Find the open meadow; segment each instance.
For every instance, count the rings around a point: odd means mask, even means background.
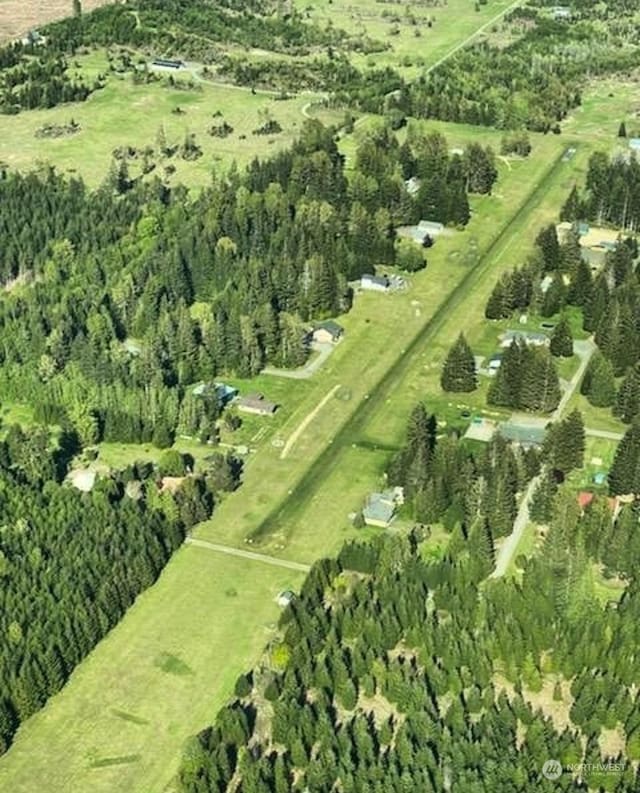
[[[305,120],[302,110],[315,96],[306,94],[290,99],[275,99],[273,95],[239,87],[219,85],[195,79],[191,71],[175,76],[173,85],[168,82],[170,76],[163,73],[157,82],[136,85],[130,75],[110,75],[106,86],[93,94],[84,102],[61,105],[51,109],[25,111],[16,116],[0,116],[0,161],[13,169],[27,170],[48,163],[55,166],[59,172],[82,177],[90,187],[97,187],[109,173],[114,150],[120,147],[153,148],[154,174],[172,184],[182,183],[190,187],[203,187],[210,183],[213,171],[225,172],[235,161],[241,168],[256,157],[271,157],[276,150],[289,146],[296,137]],[[168,147],[178,148],[191,133],[202,153],[198,159],[186,161],[178,150],[172,157],[160,157],[156,140],[162,127]],[[77,72],[91,79],[106,71],[107,61],[103,53],[96,52],[79,58]],[[72,135],[55,138],[39,137],[35,134],[47,125],[68,125],[73,118],[80,130]],[[270,135],[252,134],[268,119],[274,119],[283,128],[281,133]],[[226,138],[213,137],[208,130],[224,121],[234,129]],[[132,178],[140,174],[140,160],[129,159],[129,170]]]
[[[387,50],[370,54],[356,54],[351,57],[355,65],[379,68],[389,66],[397,69],[408,77],[416,76],[424,67],[431,67],[457,47],[486,28],[490,29],[507,10],[518,4],[508,0],[491,0],[485,3],[474,4],[473,0],[452,0],[432,3],[374,2],[370,0],[315,0],[312,4],[306,0],[295,0],[296,6],[312,21],[321,26],[329,24],[353,34],[363,34],[389,45]]]

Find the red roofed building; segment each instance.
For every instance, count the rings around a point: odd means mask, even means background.
[[[595,493],[588,491],[580,491],[577,495],[577,499],[581,510],[584,511],[593,501],[595,497]],[[615,517],[619,511],[620,505],[619,499],[616,497],[608,497],[607,502],[611,511]]]

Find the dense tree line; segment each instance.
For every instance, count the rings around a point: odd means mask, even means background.
[[[0,381],[6,397],[30,402],[43,422],[73,425],[86,444],[102,440],[146,442],[178,433],[210,439],[221,407],[214,401],[190,397],[190,384],[226,374],[253,376],[268,362],[280,366],[299,366],[306,358],[305,323],[349,310],[351,299],[350,281],[378,266],[424,267],[423,249],[395,238],[395,226],[426,216],[460,225],[468,219],[467,184],[476,165],[474,156],[450,156],[444,137],[414,133],[402,147],[387,126],[374,130],[361,142],[349,180],[332,131],[312,121],[292,148],[268,160],[255,160],[245,172],[216,177],[212,186],[192,199],[181,186],[170,192],[160,181],[130,183],[118,165],[100,189],[91,194],[79,180],[66,181],[50,171],[42,175],[6,175],[0,186],[5,209],[0,225],[0,260],[4,282],[19,277],[29,285],[4,294],[0,304]],[[418,174],[422,185],[416,196],[409,195],[404,174]],[[479,163],[489,156],[481,149]]]
[[[572,3],[572,20],[554,21],[542,10],[532,10],[526,29],[507,45],[483,41],[461,50],[428,75],[419,78],[406,87],[401,103],[405,111],[420,117],[432,117],[452,121],[493,126],[505,129],[526,128],[537,131],[559,131],[559,124],[569,111],[580,104],[582,91],[589,77],[622,72],[633,68],[638,56],[632,7],[624,1],[607,4],[606,9],[585,0]]]
[[[418,537],[397,535],[369,543],[345,545],[337,560],[325,560],[314,565],[297,600],[282,614],[280,639],[257,667],[237,680],[235,700],[219,712],[214,724],[187,742],[179,778],[184,793],[295,791],[426,791],[458,790],[509,793],[549,790],[549,783],[540,773],[545,760],[556,758],[563,764],[588,763],[579,776],[568,771],[551,783],[556,790],[603,790],[626,793],[640,784],[633,761],[640,756],[640,699],[635,687],[640,661],[628,648],[637,636],[640,596],[634,579],[615,609],[597,600],[590,571],[613,528],[610,511],[598,502],[581,517],[573,495],[558,497],[544,551],[527,562],[522,579],[502,579],[477,586],[484,572],[470,541],[452,544],[442,561],[426,561]],[[571,721],[560,731],[545,712],[528,704],[528,696],[546,684],[554,689],[554,707],[566,709]],[[613,757],[603,757],[598,742],[602,731],[619,725],[626,738],[625,751]],[[612,570],[625,570],[624,551],[608,549]],[[629,508],[615,522],[626,524],[625,537],[637,519]],[[616,764],[600,772],[602,763]]]
[[[61,484],[69,457],[78,449],[78,439],[72,431],[63,432],[57,448],[50,448],[50,432],[41,426],[25,432],[17,425],[9,428],[0,444],[0,576],[4,602],[0,618],[0,754],[6,750],[18,726],[46,703],[47,698],[60,690],[74,668],[122,617],[137,595],[153,583],[174,550],[179,546],[187,529],[211,514],[215,495],[221,488],[232,489],[237,482],[237,467],[221,458],[213,461],[210,473],[187,478],[175,495],[160,491],[155,478],[162,473],[183,474],[186,467],[166,458],[157,474],[149,463],[134,465],[113,477],[98,479],[91,492],[83,493]],[[133,480],[140,484],[136,496],[127,487]]]
[[[471,452],[466,443],[455,435],[436,437],[436,417],[427,413],[423,405],[419,404],[413,410],[408,422],[406,443],[391,461],[387,474],[389,484],[403,486],[409,511],[413,518],[422,523],[442,522],[446,527],[464,535],[478,549],[479,558],[489,562],[493,554],[493,538],[510,533],[517,512],[516,495],[538,471],[539,463],[536,452],[532,450],[526,452],[510,446],[499,434],[480,452]]]
[[[606,224],[624,230],[637,231],[640,227],[640,164],[633,153],[629,157],[622,155],[609,156],[603,152],[595,152],[590,159],[583,192],[574,187],[561,212],[561,219],[569,221],[591,221],[599,225]]]
[[[35,59],[26,59],[13,68],[0,68],[0,113],[15,114],[21,111],[39,108],[50,108],[62,103],[84,101],[92,92],[103,86],[103,81],[97,78],[92,85],[87,85],[82,78],[69,77],[67,60],[63,57],[46,53]]]
[[[125,5],[114,4],[51,24],[46,29],[50,47],[61,51],[72,52],[83,46],[98,46],[127,45],[137,48],[153,49],[157,53],[171,53],[176,56],[206,59],[216,53],[215,43],[233,44],[295,54],[305,54],[315,47],[339,46],[349,40],[343,31],[333,27],[321,28],[305,21],[302,15],[291,8],[287,13],[273,14],[272,4],[266,0],[253,0],[248,3],[239,3],[234,0],[211,1],[187,0],[136,0]]]
[[[487,398],[489,404],[536,412],[550,413],[559,403],[561,394],[557,370],[550,349],[543,347],[533,347],[515,339],[504,352],[500,366],[490,386]]]
[[[598,350],[591,360],[580,386],[581,392],[594,406],[611,408],[614,414],[628,424],[640,415],[640,288],[637,240],[632,236],[624,236],[624,229],[634,229],[632,201],[637,164],[635,160],[610,159],[598,153],[591,156],[584,192],[573,187],[560,216],[574,225],[560,240],[555,225],[551,224],[540,230],[533,253],[523,265],[505,273],[496,283],[485,308],[485,316],[490,319],[508,318],[517,312],[530,310],[545,317],[561,316],[552,333],[550,351],[555,356],[570,356],[573,345],[571,329],[562,312],[571,306],[581,310],[583,330],[593,334]],[[603,256],[603,265],[592,267],[580,245],[579,224],[585,221],[615,225],[622,229],[618,239]],[[615,196],[623,182],[628,195],[621,204]]]

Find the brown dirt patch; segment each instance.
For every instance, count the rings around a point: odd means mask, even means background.
[[[20,37],[32,29],[58,19],[71,15],[72,11],[72,0],[0,0],[0,43]],[[114,0],[82,0],[83,11],[87,12]]]

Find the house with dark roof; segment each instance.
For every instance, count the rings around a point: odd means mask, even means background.
[[[332,343],[334,344],[341,340],[344,334],[344,328],[339,324],[333,320],[327,320],[316,324],[312,332],[312,341],[319,343]]]
[[[273,415],[276,411],[278,406],[274,403],[267,401],[261,393],[253,393],[248,395],[237,397],[234,402],[239,411],[260,415]]]

